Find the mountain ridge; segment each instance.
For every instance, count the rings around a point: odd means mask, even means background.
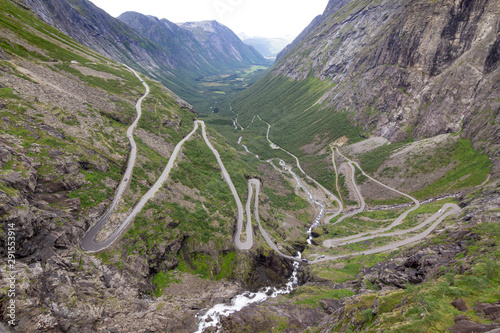
[[[490,1],[473,2],[461,1],[455,5],[451,0],[442,2],[414,1],[408,4],[390,0],[378,1],[336,1],[332,0],[322,16],[314,20],[289,48],[283,51],[267,79],[273,81],[283,77],[300,85],[312,79],[333,84],[314,104],[326,112],[348,112],[352,125],[359,125],[366,132],[385,137],[393,142],[430,137],[440,134],[461,132],[463,136],[472,139],[475,148],[487,151],[499,171],[498,151],[499,115],[498,90],[495,85],[498,75],[498,5]],[[240,100],[260,88],[258,84],[243,93]],[[465,78],[458,81],[455,77]],[[268,94],[271,100],[272,90]]]
[[[153,16],[148,16],[135,12],[127,12],[120,15],[118,19],[137,31],[137,32],[160,45],[171,49],[180,50],[178,55],[180,58],[195,59],[195,66],[202,70],[204,66],[208,66],[211,70],[205,70],[204,75],[240,66],[243,67],[255,64],[262,64],[266,63],[263,57],[252,48],[244,44],[230,29],[215,21],[191,22],[178,25],[165,19],[160,19]],[[174,35],[168,34],[174,31]],[[189,46],[183,50],[185,45]],[[204,74],[201,70],[200,74]]]
[[[225,318],[213,329],[228,332],[343,332],[358,331],[427,332],[433,330],[460,333],[460,325],[480,330],[497,328],[500,287],[500,181],[497,158],[500,135],[498,131],[499,76],[498,59],[498,5],[492,1],[427,1],[365,0],[331,1],[326,10],[282,57],[268,76],[241,93],[225,112],[201,115],[164,85],[183,84],[172,79],[163,84],[142,74],[138,78],[126,67],[94,51],[47,24],[19,0],[0,1],[0,219],[0,257],[0,286],[15,293],[17,324],[12,330],[21,332],[88,333],[99,331],[135,332],[152,331],[194,332],[204,310],[260,288],[284,285],[288,277],[297,275],[300,283],[290,294],[252,305]],[[171,174],[112,249],[96,254],[85,253],[78,245],[86,231],[107,210],[120,183],[130,183],[102,233],[110,234],[165,170],[178,142],[185,142]],[[240,251],[234,244],[237,201],[231,193],[251,201],[259,229],[275,241],[276,248],[257,236],[250,251]],[[144,82],[150,87],[134,135],[138,156],[132,177],[123,174],[130,151],[127,129],[139,112],[133,108],[144,93]],[[146,43],[166,57],[184,52],[169,50],[132,30],[114,51],[128,53],[127,42]],[[165,29],[178,29],[170,21],[136,15],[160,42]],[[145,57],[144,68],[154,74],[183,75],[173,69],[185,60],[173,58],[160,72]],[[74,11],[65,22],[74,21],[78,31],[104,31]],[[182,30],[185,40],[202,49],[211,33]],[[15,227],[15,271],[8,267],[8,241]],[[7,323],[12,296],[0,295],[0,318]],[[277,253],[304,258],[298,270]],[[198,117],[204,119],[208,134],[191,132]],[[261,193],[253,200],[249,178],[260,183]],[[415,238],[421,243],[374,254]],[[205,67],[205,58],[193,54],[191,66]],[[201,22],[191,28],[211,31],[215,26]],[[78,0],[64,2],[78,12]],[[208,88],[230,82],[204,82]],[[228,172],[235,187],[228,188]],[[381,233],[392,224],[391,234]]]
[[[229,53],[220,52],[211,53],[210,49],[213,45],[203,45],[189,32],[166,20],[162,21],[137,13],[133,15],[129,13],[122,14],[121,18],[131,17],[136,20],[140,17],[144,24],[155,24],[157,30],[166,35],[159,39],[157,33],[149,36],[157,39],[153,41],[120,20],[111,16],[87,0],[77,0],[73,1],[63,0],[26,0],[25,3],[45,21],[83,44],[116,61],[122,62],[160,81],[166,85],[173,91],[185,99],[192,99],[191,103],[200,98],[199,88],[197,80],[201,77],[213,75],[220,75],[223,70],[234,70],[254,64],[269,64],[266,60],[255,50],[243,44],[239,39],[229,38],[224,43],[239,43],[227,45]],[[218,30],[223,31],[226,35],[230,35],[227,28]],[[141,31],[147,35],[147,30]]]

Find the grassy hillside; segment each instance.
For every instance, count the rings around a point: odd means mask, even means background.
[[[235,204],[212,153],[203,142],[199,132],[185,145],[168,181],[137,217],[135,223],[115,247],[98,255],[91,255],[80,251],[79,242],[85,232],[106,210],[125,169],[129,151],[126,130],[136,117],[135,104],[145,90],[139,79],[125,66],[107,59],[37,19],[31,11],[13,1],[5,1],[0,4],[0,215],[1,221],[0,248],[6,248],[7,222],[16,227],[18,281],[23,281],[16,296],[20,305],[16,316],[25,323],[19,328],[25,332],[33,331],[31,325],[39,325],[43,316],[49,316],[53,326],[69,325],[81,331],[94,325],[106,327],[99,312],[90,315],[81,309],[91,304],[116,314],[115,321],[121,325],[134,302],[142,302],[139,295],[150,295],[166,318],[181,316],[193,324],[196,311],[179,296],[179,305],[162,307],[166,299],[162,291],[170,285],[198,286],[200,282],[210,285],[214,294],[221,285],[234,285],[236,280],[251,285],[264,282],[250,279],[255,264],[252,253],[236,253],[232,241],[235,219]],[[104,232],[110,232],[158,178],[166,164],[175,145],[192,130],[195,114],[190,106],[157,81],[141,75],[151,91],[142,104],[142,116],[134,135],[138,148],[138,156],[131,182]],[[232,149],[219,134],[209,126],[209,138],[219,151],[243,201],[247,193],[246,177],[259,175],[259,162]],[[276,205],[263,195],[269,217],[265,222],[273,225],[277,223],[279,207],[300,201],[301,210],[291,213],[306,217],[308,209],[290,187],[284,188],[281,180],[264,186],[283,187]],[[40,298],[40,290],[55,277],[54,272],[75,282],[60,288],[48,297]],[[305,234],[304,222],[294,217],[294,228]],[[271,233],[281,240],[289,236],[283,228]],[[257,246],[271,256],[263,239],[257,239]],[[56,314],[58,308],[67,308],[69,312],[61,317]],[[209,293],[197,300],[212,302]],[[111,280],[101,279],[103,271],[108,272]],[[30,263],[36,263],[37,274],[33,273]],[[129,276],[122,281],[112,280],[118,276]],[[273,170],[267,170],[271,178],[277,177]],[[8,302],[7,297],[0,297],[0,303]],[[189,294],[194,290],[190,287],[183,290]],[[128,327],[141,324],[134,320]]]

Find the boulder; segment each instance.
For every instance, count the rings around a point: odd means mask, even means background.
[[[468,320],[465,315],[461,315],[454,319],[456,325],[447,329],[453,333],[476,333],[489,332],[497,328],[499,326],[496,324],[481,324]]]
[[[499,302],[493,303],[477,303],[475,307],[473,308],[476,312],[481,313],[488,319],[493,320],[499,319],[500,317],[500,300]]]
[[[460,298],[457,298],[451,303],[454,307],[460,311],[464,312],[468,310],[468,308],[464,300]]]

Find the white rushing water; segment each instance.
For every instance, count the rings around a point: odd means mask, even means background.
[[[252,154],[258,159],[259,159],[259,155],[253,153],[249,151],[248,147],[242,143],[241,144],[242,138],[242,136],[240,136],[237,143],[241,145],[245,150],[247,153],[251,153]]]
[[[245,292],[236,296],[232,299],[230,304],[218,304],[208,310],[205,314],[198,316],[199,322],[198,330],[194,333],[203,333],[206,328],[211,327],[217,327],[220,322],[221,317],[226,317],[233,313],[241,310],[250,304],[262,302],[270,298],[274,298],[280,295],[290,293],[298,284],[298,274],[299,262],[294,262],[293,267],[293,272],[288,282],[281,290],[274,287],[267,287],[257,292]],[[301,258],[300,251],[297,256]]]
[[[291,174],[294,178],[298,186],[304,190],[307,194],[309,199],[313,204],[317,205],[320,209],[319,213],[314,220],[311,226],[307,231],[309,236],[307,240],[308,244],[312,244],[312,238],[313,240],[312,232],[316,227],[320,225],[321,220],[325,214],[325,205],[318,201],[314,198],[311,191],[307,187],[303,185],[298,176],[292,171],[291,167],[287,165],[283,160],[280,160],[279,163],[281,167]]]
[[[294,262],[293,266],[294,270],[288,282],[282,290],[274,287],[267,287],[255,293],[249,292],[245,292],[236,296],[232,299],[230,304],[218,304],[208,310],[202,315],[198,315],[199,322],[198,329],[195,333],[203,333],[206,328],[211,327],[218,327],[221,317],[226,317],[238,311],[251,304],[262,302],[270,298],[274,298],[280,295],[290,293],[298,284],[298,272],[299,262]],[[311,191],[303,184],[299,178],[283,160],[279,160],[279,165],[293,176],[298,186],[304,190],[308,196],[309,200],[320,208],[319,214],[317,215],[307,233],[309,234],[308,243],[311,244],[312,236],[312,232],[320,223],[325,214],[325,205],[315,199]],[[249,151],[248,147],[242,143],[242,137],[240,136],[237,142],[249,153],[253,153]],[[301,254],[299,251],[298,258],[301,259]],[[258,155],[254,154],[258,159]]]

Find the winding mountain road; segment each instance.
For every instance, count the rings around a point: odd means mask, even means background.
[[[361,194],[357,185],[354,178],[354,165],[361,171],[364,176],[378,184],[388,189],[406,197],[410,198],[416,204],[404,212],[393,221],[388,227],[369,232],[362,233],[340,239],[325,240],[323,243],[324,246],[329,247],[333,247],[339,241],[347,241],[356,238],[360,238],[367,235],[372,235],[385,232],[391,229],[400,224],[407,216],[411,212],[419,208],[421,203],[415,198],[407,194],[395,189],[388,186],[382,183],[365,173],[361,168],[357,162],[352,161],[343,155],[337,148],[338,153],[346,160],[352,169],[353,173],[352,176],[353,184],[355,188],[358,195],[362,198]],[[333,223],[331,224],[334,225],[340,223],[347,214],[346,214]],[[349,216],[356,215],[353,214]]]
[[[401,214],[387,227],[379,229],[374,231],[361,233],[343,238],[325,240],[322,246],[329,247],[334,247],[356,243],[370,240],[375,238],[382,237],[400,236],[414,232],[432,223],[430,227],[423,232],[401,241],[389,244],[369,250],[334,256],[327,256],[310,262],[315,263],[327,260],[333,260],[352,255],[363,255],[377,253],[396,249],[402,246],[419,241],[426,237],[448,216],[457,214],[462,211],[458,205],[448,203],[443,205],[441,209],[416,227],[411,228],[388,233],[387,232],[400,224],[407,215],[420,207],[420,203],[416,198],[390,187],[378,181],[365,173],[361,168],[357,162],[352,161],[346,157],[336,148],[338,152],[343,158],[347,160],[353,172],[353,183],[359,197],[362,198],[360,191],[354,179],[354,166],[356,166],[362,173],[366,177],[380,185],[390,190],[407,197],[414,201],[415,205]],[[340,219],[333,224],[341,223]]]
[[[243,222],[244,218],[243,207],[241,201],[234,185],[222,161],[218,152],[211,144],[206,134],[205,122],[198,120],[194,124],[201,124],[202,128],[202,134],[205,142],[215,156],[220,167],[222,172],[223,178],[229,186],[235,200],[237,206],[238,214],[237,219],[236,230],[233,241],[236,247],[241,250],[246,250],[250,249],[253,245],[253,236],[251,220],[251,214],[249,213],[249,209],[247,209],[246,240],[247,241],[241,242],[241,236],[243,228]],[[247,206],[249,205],[247,202]]]
[[[144,99],[149,94],[150,88],[140,77],[135,71],[129,68],[134,73],[144,86],[146,90],[145,94],[137,101],[136,106],[137,117],[131,126],[127,129],[127,137],[129,140],[131,148],[127,168],[119,185],[116,191],[112,202],[106,211],[93,226],[92,225],[80,241],[80,246],[83,251],[91,253],[98,252],[106,249],[116,242],[123,235],[133,222],[138,213],[143,209],[146,204],[156,193],[161,187],[168,176],[173,166],[179,152],[184,143],[196,132],[200,125],[202,129],[202,135],[205,142],[215,156],[221,169],[222,175],[229,187],[234,197],[237,206],[238,214],[234,239],[234,243],[237,248],[241,250],[249,250],[253,245],[253,236],[250,209],[247,209],[246,240],[241,242],[244,216],[242,204],[234,185],[222,161],[218,152],[212,145],[207,137],[205,123],[199,120],[194,121],[194,129],[176,145],[163,172],[155,183],[134,207],[130,213],[114,231],[103,241],[96,241],[96,238],[110,218],[115,209],[122,197],[125,190],[130,183],[137,156],[137,147],[133,137],[133,133],[139,121],[142,114],[141,106]],[[249,192],[251,187],[249,182]]]
[[[249,250],[253,245],[253,235],[250,214],[248,214],[246,229],[246,241],[241,241],[241,236],[243,228],[244,213],[240,198],[232,181],[222,161],[218,152],[212,145],[207,137],[205,123],[200,120],[196,120],[192,131],[179,142],[175,147],[170,157],[166,167],[156,182],[134,207],[132,211],[112,234],[102,242],[97,242],[95,238],[109,219],[113,209],[108,208],[106,212],[93,227],[90,228],[84,236],[81,242],[81,246],[82,250],[92,253],[104,250],[110,246],[125,233],[127,229],[132,223],[139,212],[143,209],[145,205],[156,193],[161,187],[168,176],[183,145],[197,130],[200,125],[202,129],[202,135],[207,145],[215,156],[220,167],[223,178],[228,185],[233,195],[236,202],[238,212],[235,236],[234,237],[234,243],[237,248],[241,250]],[[118,192],[115,195],[115,200],[119,202],[118,194],[122,195],[124,191]],[[129,159],[129,165],[133,162]]]
[[[365,173],[361,168],[358,163],[349,159],[341,153],[337,146],[335,147],[339,154],[347,161],[351,169],[352,182],[360,202],[360,207],[353,212],[343,215],[335,222],[332,225],[342,222],[343,219],[358,214],[364,210],[366,206],[364,199],[355,180],[355,166],[359,169],[364,176],[383,187],[395,192],[412,200],[416,204],[396,218],[390,226],[374,231],[361,233],[351,236],[339,239],[331,239],[323,241],[323,246],[332,247],[351,244],[369,240],[380,237],[391,236],[401,236],[418,230],[430,224],[431,224],[427,229],[419,234],[415,235],[403,240],[383,246],[364,251],[332,256],[324,256],[315,260],[308,261],[312,264],[329,260],[334,260],[348,256],[357,255],[364,255],[394,250],[402,246],[417,242],[428,236],[446,217],[460,213],[461,209],[458,205],[447,203],[440,210],[417,226],[409,229],[396,231],[391,233],[386,232],[401,224],[408,214],[420,207],[420,202],[415,198],[409,195],[384,184]],[[329,194],[340,205],[340,209],[333,215],[327,217],[328,221],[338,215],[342,212],[343,208],[341,201],[303,171],[297,157],[274,143],[269,138],[269,133],[272,126],[263,120],[257,115],[260,120],[268,125],[266,137],[272,149],[279,149],[285,152],[294,158],[300,171],[309,179],[319,186],[324,192]],[[334,151],[332,148],[332,160],[334,164]]]
[[[447,203],[436,213],[421,224],[422,225],[427,225],[433,223],[427,229],[419,234],[413,236],[397,242],[392,243],[372,249],[344,254],[327,256],[314,260],[308,262],[311,264],[319,263],[325,261],[334,260],[351,256],[366,255],[378,253],[395,250],[400,247],[421,241],[431,233],[446,217],[459,214],[462,210],[458,205]],[[372,237],[367,237],[365,240],[383,236],[390,236],[388,235],[379,234]],[[401,233],[393,233],[400,235],[410,232],[407,230],[402,230]],[[418,228],[416,227],[408,230],[416,230]],[[352,243],[344,243],[348,245]]]
[[[80,245],[83,250],[89,252],[95,252],[101,249],[100,243],[96,243],[95,239],[97,235],[102,229],[107,222],[117,206],[122,197],[125,190],[131,181],[131,178],[137,155],[137,147],[134,139],[133,134],[142,114],[141,106],[144,99],[146,98],[150,91],[149,87],[140,77],[136,71],[128,67],[142,83],[146,90],[145,94],[137,101],[135,108],[137,113],[137,117],[128,129],[126,134],[131,147],[127,167],[120,183],[116,191],[112,202],[106,211],[96,223],[96,224],[91,227],[84,236]],[[104,244],[104,248],[110,245]]]
[[[297,167],[305,177],[321,188],[323,192],[339,205],[337,212],[333,215],[329,216],[329,218],[333,218],[342,213],[343,205],[340,199],[311,177],[302,169],[299,159],[293,154],[281,147],[272,142],[269,138],[269,134],[271,127],[269,123],[261,119],[261,118],[258,114],[257,116],[262,122],[266,123],[268,127],[266,135],[266,138],[270,145],[272,149],[277,149],[281,150],[289,155],[295,159]]]
[[[303,261],[302,259],[282,253],[263,227],[260,221],[259,206],[260,180],[256,179],[247,180],[248,196],[244,212],[243,206],[232,180],[223,163],[218,152],[213,146],[207,136],[205,123],[200,120],[195,120],[193,130],[180,141],[176,145],[163,172],[153,186],[147,191],[120,225],[103,241],[96,241],[97,236],[103,228],[116,208],[131,180],[133,170],[137,156],[137,146],[132,136],[142,114],[141,106],[150,91],[149,87],[134,70],[130,69],[144,85],[146,93],[137,101],[136,106],[137,117],[133,123],[127,130],[127,136],[131,146],[127,167],[122,179],[116,191],[112,202],[106,211],[86,233],[82,239],[80,245],[83,251],[91,253],[102,251],[114,244],[126,231],[131,225],[137,215],[162,186],[167,178],[184,143],[201,127],[203,139],[214,155],[220,167],[223,179],[227,183],[236,203],[238,212],[233,242],[238,249],[245,250],[252,248],[254,240],[251,209],[252,199],[254,199],[254,217],[258,224],[259,230],[270,247],[279,255],[287,259],[297,261]],[[367,178],[388,189],[411,199],[416,204],[399,216],[390,226],[375,231],[362,233],[344,238],[325,240],[322,244],[327,247],[332,247],[366,241],[374,238],[388,236],[399,236],[419,230],[426,226],[430,225],[425,231],[406,239],[369,250],[340,255],[326,256],[308,263],[316,263],[328,260],[333,260],[347,256],[377,253],[396,249],[401,246],[422,240],[427,236],[448,216],[459,213],[462,209],[454,204],[446,204],[436,213],[417,226],[410,229],[386,233],[391,229],[400,224],[409,213],[420,206],[419,201],[412,197],[380,182],[365,173],[357,163],[348,159],[336,148],[339,154],[347,160],[352,172],[352,181],[360,202],[360,207],[354,211],[344,215],[333,224],[339,223],[345,218],[362,212],[365,208],[365,202],[355,180],[355,166],[359,169]],[[327,218],[330,219],[342,213],[343,207],[341,200],[304,172],[297,157],[274,143],[269,138],[270,124],[264,121],[257,115],[259,119],[268,125],[266,137],[272,149],[280,149],[294,158],[298,168],[306,178],[315,183],[324,193],[338,204],[339,208],[335,214]],[[314,222],[320,223],[324,216],[322,212]],[[242,242],[243,229],[245,229],[245,240]],[[289,166],[289,172],[298,179]],[[281,161],[282,167],[287,167],[284,161]],[[244,224],[246,212],[246,226]]]
[[[262,226],[260,221],[259,210],[259,205],[260,181],[257,179],[248,179],[248,193],[247,208],[246,206],[247,212],[247,218],[249,221],[251,217],[250,214],[250,205],[251,199],[253,195],[253,187],[255,186],[254,214],[254,216],[259,226],[259,230],[270,247],[279,255],[284,258],[291,260],[298,261],[300,262],[302,260],[299,258],[290,256],[285,254],[281,252]]]
[[[363,212],[366,206],[364,199],[356,183],[355,176],[355,170],[354,163],[356,163],[351,161],[347,163],[351,169],[351,180],[355,190],[360,203],[360,207],[353,211],[354,212],[347,213],[341,216],[336,222],[330,224],[334,225],[341,222],[342,221],[346,218],[351,217],[360,213]]]

